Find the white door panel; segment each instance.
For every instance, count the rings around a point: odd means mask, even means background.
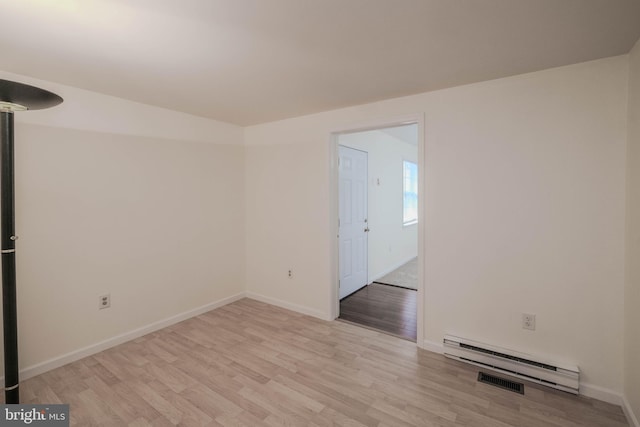
[[[368,278],[367,265],[368,261],[367,190],[367,153],[339,145],[339,254],[340,288],[339,294],[340,300],[368,284]]]

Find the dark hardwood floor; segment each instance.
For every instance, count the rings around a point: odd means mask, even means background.
[[[389,333],[415,342],[417,334],[417,291],[415,290],[375,283],[374,282],[340,301],[340,314],[339,319],[355,323]]]

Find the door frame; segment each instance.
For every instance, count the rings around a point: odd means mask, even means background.
[[[417,298],[417,334],[416,343],[418,347],[424,348],[424,311],[425,291],[424,281],[425,271],[424,267],[425,239],[425,135],[424,113],[416,113],[407,115],[375,120],[347,125],[331,130],[329,136],[329,166],[330,192],[329,196],[330,224],[330,245],[329,249],[331,276],[328,292],[328,298],[329,316],[331,320],[336,319],[339,315],[339,256],[338,219],[339,215],[338,140],[340,134],[359,132],[379,129],[409,124],[417,124],[418,132],[418,271]]]

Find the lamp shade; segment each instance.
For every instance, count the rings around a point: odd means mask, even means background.
[[[49,91],[21,83],[10,81],[0,79],[0,110],[4,109],[13,111],[30,110],[38,110],[53,107],[63,102],[61,97]]]

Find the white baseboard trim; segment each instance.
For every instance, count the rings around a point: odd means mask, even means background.
[[[328,314],[322,311],[303,306],[278,299],[266,296],[249,291],[245,292],[246,297],[251,299],[286,309],[314,317],[324,320],[330,321],[332,320]]]
[[[62,366],[131,340],[135,339],[150,333],[218,308],[241,299],[245,297],[245,293],[244,292],[222,299],[152,323],[147,325],[88,346],[25,368],[20,371],[20,376],[21,380],[27,379]],[[4,377],[0,377],[0,381],[3,381]]]
[[[579,388],[579,394],[588,397],[609,403],[617,405],[623,406],[623,397],[621,394],[609,389],[602,387],[586,383],[581,382]]]
[[[374,278],[369,278],[369,283],[371,283],[377,280],[378,280],[388,274],[404,265],[410,261],[417,257],[417,255],[413,256],[412,256],[405,260],[400,262],[389,268],[385,270]]]
[[[444,352],[444,348],[443,343],[439,342],[435,342],[427,340],[423,340],[423,342],[421,348],[425,350],[433,352],[439,354],[443,354]]]
[[[622,407],[624,413],[631,427],[640,427],[640,423],[629,402],[625,395],[623,395],[622,398],[623,402]]]

